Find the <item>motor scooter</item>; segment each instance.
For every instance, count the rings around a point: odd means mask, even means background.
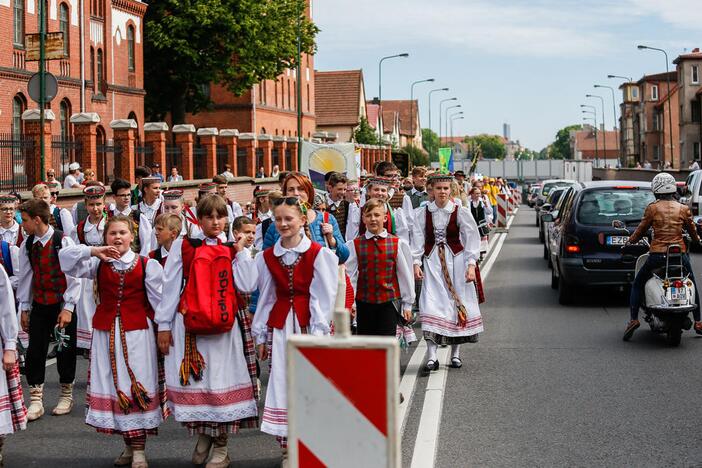
[[[689,273],[684,268],[682,259],[684,254],[681,246],[673,244],[668,246],[665,266],[655,269],[651,278],[645,283],[643,305],[644,319],[649,325],[652,332],[666,335],[666,342],[671,346],[679,346],[683,330],[690,330],[693,324],[690,315],[697,307],[695,300],[696,289],[693,281],[689,279]],[[639,272],[649,257],[649,251],[639,256],[636,262],[635,275]],[[612,226],[617,229],[628,232],[624,223],[620,221],[613,221]],[[647,238],[643,238],[638,245],[638,250],[642,244],[648,249],[650,245]],[[633,246],[625,244],[622,248],[624,253]]]

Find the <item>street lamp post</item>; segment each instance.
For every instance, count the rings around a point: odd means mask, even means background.
[[[613,119],[614,124],[615,138],[617,141],[617,147],[619,155],[620,164],[623,168],[624,162],[623,154],[621,150],[622,149],[617,131],[616,123],[617,119],[616,106],[616,100],[615,89],[612,87],[604,85],[595,84],[594,87],[597,88],[605,88],[610,90],[612,95]],[[621,121],[619,127],[621,129]]]
[[[598,140],[598,128],[596,108],[592,106],[581,104],[580,106],[583,110],[580,111],[584,114],[589,114],[593,117],[583,117],[583,119],[590,119],[594,121],[595,146],[595,167],[599,167]],[[585,107],[593,110],[584,110]]]
[[[643,45],[639,45],[636,47],[640,50],[650,50],[657,51],[663,53],[665,57],[666,67],[667,95],[668,110],[670,151],[671,161],[671,167],[675,168],[674,167],[673,144],[673,128],[672,123],[671,98],[670,74],[669,69],[669,60],[667,52],[661,48],[657,48]]]
[[[450,125],[450,132],[451,140],[453,141],[454,136],[453,127],[453,122],[456,120],[463,120],[466,118],[463,116],[464,112],[462,111],[457,113],[453,114],[449,117]]]
[[[438,88],[431,90],[428,94],[428,107],[429,113],[428,118],[429,124],[429,128],[433,130],[432,125],[432,114],[431,97],[433,93],[438,92],[442,92],[449,91],[448,87],[444,88]]]
[[[602,123],[604,130],[603,145],[604,157],[605,161],[607,158],[606,135],[606,123],[604,107],[605,106],[604,102],[604,98],[598,95],[585,94],[587,98],[594,98],[599,99],[601,103],[602,117]]]
[[[442,129],[442,117],[443,105],[445,102],[456,101],[458,101],[457,100],[457,97],[449,98],[440,101],[439,112],[439,139],[441,143],[442,135],[441,137]]]
[[[433,77],[428,79],[420,80],[416,81],[411,84],[410,112],[411,132],[413,140],[416,135],[414,115],[414,103],[413,105],[414,97],[414,89],[415,85],[422,83],[433,82],[436,80]]]
[[[399,54],[393,55],[381,58],[379,62],[379,88],[378,99],[380,105],[382,102],[382,65],[383,61],[395,58],[405,58],[409,57],[409,53],[403,53]]]
[[[633,82],[633,78],[619,75],[618,75],[611,74],[607,75],[607,78],[611,79],[615,78],[627,80],[629,83]]]
[[[457,105],[449,106],[444,110],[444,120],[446,123],[446,131],[448,128],[449,121],[448,118],[448,112],[449,110],[463,107],[459,104],[455,104]]]

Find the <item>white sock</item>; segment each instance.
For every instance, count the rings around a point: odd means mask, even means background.
[[[459,358],[460,354],[460,345],[456,344],[455,344],[451,346],[452,356],[452,358]]]
[[[437,344],[432,341],[427,341],[427,360],[431,360],[436,361],[437,359],[437,348],[438,348]]]

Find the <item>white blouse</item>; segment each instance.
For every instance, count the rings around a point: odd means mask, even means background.
[[[0,268],[0,334],[4,350],[15,350],[17,341],[18,329],[18,322],[16,312],[14,293],[7,274],[4,268]]]

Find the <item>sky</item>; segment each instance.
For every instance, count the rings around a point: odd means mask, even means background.
[[[411,82],[434,77],[436,82],[415,85],[415,96],[419,101],[422,127],[428,127],[428,90],[449,87],[448,93],[434,93],[432,97],[432,128],[439,132],[439,100],[455,97],[462,107],[448,113],[463,111],[465,120],[454,120],[454,136],[481,133],[502,134],[502,123],[511,124],[511,138],[536,151],[552,143],[557,130],[567,125],[582,123],[581,103],[598,107],[598,120],[603,120],[600,99],[585,98],[585,94],[601,94],[605,99],[604,117],[608,130],[614,125],[611,90],[592,88],[596,84],[615,87],[618,113],[622,95],[617,88],[623,80],[607,79],[608,74],[627,76],[637,80],[645,74],[665,72],[665,56],[658,52],[637,50],[637,43],[665,49],[672,61],[680,54],[702,46],[702,8],[697,0],[313,0],[313,19],[320,29],[315,64],[316,70],[338,70],[363,69],[367,98],[378,96],[378,62],[381,57],[407,52],[411,57],[384,61],[382,75],[382,99],[409,99]]]

